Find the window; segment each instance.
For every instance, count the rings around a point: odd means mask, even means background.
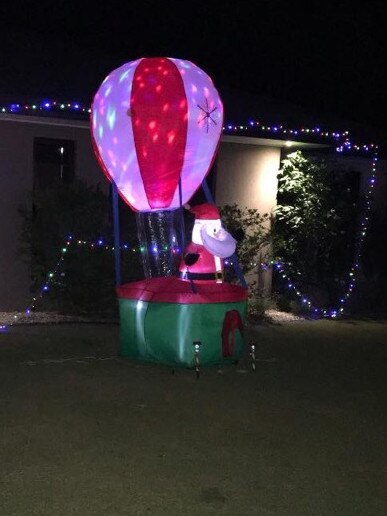
[[[72,182],[74,178],[74,150],[75,146],[74,141],[44,138],[34,138],[34,186],[43,189],[59,183],[68,184]]]

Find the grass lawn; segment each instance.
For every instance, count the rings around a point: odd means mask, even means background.
[[[257,371],[252,373],[247,359],[236,366],[228,366],[220,373],[216,368],[204,369],[198,382],[192,371],[179,370],[173,375],[168,367],[131,362],[117,357],[118,326],[104,325],[18,326],[0,337],[0,515],[167,515],[305,515],[374,516],[387,514],[387,323],[320,321],[256,327],[248,335],[257,344]]]

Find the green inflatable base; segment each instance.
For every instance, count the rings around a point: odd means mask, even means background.
[[[233,324],[237,318],[243,324],[246,316],[247,304],[246,300],[232,302],[183,304],[179,303],[144,301],[133,299],[119,298],[120,322],[120,353],[123,357],[174,366],[189,367],[195,367],[194,342],[200,340],[200,365],[218,364],[227,361],[239,360],[243,354],[244,350],[243,332],[240,325]]]

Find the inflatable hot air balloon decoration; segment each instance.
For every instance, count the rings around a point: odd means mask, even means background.
[[[108,179],[115,183],[122,198],[136,213],[140,240],[145,244],[144,249],[172,248],[172,242],[177,242],[177,233],[173,225],[173,214],[181,212],[182,206],[188,202],[202,183],[210,169],[217,151],[223,125],[223,105],[211,79],[203,70],[186,60],[162,57],[141,59],[127,63],[114,71],[103,81],[94,98],[91,116],[92,140],[97,158]],[[170,257],[156,252],[158,262],[152,273],[150,265],[150,253],[144,253],[143,260],[146,279],[118,286],[117,293],[119,301],[121,354],[125,357],[182,366],[195,366],[200,348],[200,360],[202,364],[218,363],[224,360],[237,360],[243,352],[243,323],[246,313],[246,289],[223,282],[223,259],[235,251],[235,241],[222,226],[219,214],[215,207],[207,204],[191,209],[196,218],[191,242],[182,257],[179,269],[170,267]],[[160,242],[167,235],[171,242]],[[146,227],[152,228],[147,237]]]
[[[180,206],[179,187],[181,183],[181,204],[187,203],[198,188],[210,169],[222,131],[223,107],[218,93],[208,75],[191,62],[179,59],[165,58],[146,58],[130,62],[113,71],[103,82],[95,95],[92,108],[92,133],[96,155],[109,180],[114,181],[123,199],[136,211],[174,210]]]

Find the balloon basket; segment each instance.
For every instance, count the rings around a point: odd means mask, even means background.
[[[200,343],[200,366],[220,364],[224,362],[240,360],[245,348],[243,330],[247,308],[247,291],[241,287],[225,283],[218,284],[214,282],[210,284],[195,282],[195,294],[192,290],[190,282],[174,277],[159,277],[117,286],[120,316],[120,355],[127,358],[179,367],[195,368],[197,360],[195,343]]]

